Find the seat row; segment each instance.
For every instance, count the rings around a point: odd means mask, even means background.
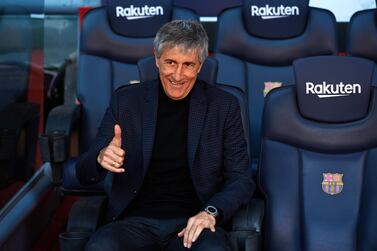
[[[353,63],[348,63],[348,59],[335,59],[324,57],[317,61],[302,65],[299,59],[314,56],[333,56],[338,54],[334,14],[325,10],[308,7],[307,3],[300,1],[295,2],[290,12],[298,15],[287,15],[288,9],[278,17],[268,17],[263,14],[253,15],[251,11],[257,1],[244,1],[243,6],[224,11],[218,18],[218,29],[213,56],[207,60],[200,77],[207,80],[234,94],[240,102],[243,121],[252,161],[252,168],[256,171],[260,161],[261,189],[266,200],[267,228],[273,244],[278,240],[290,223],[282,224],[284,213],[296,218],[299,213],[297,208],[279,213],[280,208],[287,204],[280,201],[284,198],[290,198],[293,205],[301,206],[302,201],[300,197],[290,197],[293,189],[307,189],[294,179],[301,176],[300,158],[305,158],[304,165],[306,170],[319,160],[312,156],[324,157],[317,154],[323,150],[317,146],[323,143],[307,143],[313,136],[299,133],[321,121],[325,124],[338,123],[342,124],[365,117],[365,102],[360,107],[364,113],[356,109],[354,116],[347,113],[352,110],[344,107],[353,107],[356,101],[334,104],[318,97],[320,87],[312,87],[313,96],[321,101],[313,100],[305,94],[296,95],[309,80],[303,81],[300,74],[314,72],[310,81],[314,85],[323,83],[325,76],[320,75],[322,70],[332,76],[335,69],[352,69]],[[165,1],[161,5],[163,10],[169,10],[170,18],[159,16],[152,18],[154,26],[143,27],[144,19],[137,19],[137,23],[127,24],[127,6],[117,1],[110,1],[108,6],[92,10],[85,15],[81,32],[80,43],[77,96],[81,106],[59,107],[50,114],[49,118],[58,117],[64,109],[66,114],[81,114],[79,129],[80,152],[85,152],[94,138],[101,119],[109,102],[113,91],[123,85],[136,84],[149,78],[156,77],[153,58],[149,58],[153,50],[152,40],[159,26],[173,18],[197,18],[191,11],[173,7]],[[93,187],[81,187],[75,179],[75,158],[71,158],[65,162],[62,180],[63,188],[66,192],[100,191],[104,187],[108,193],[111,188],[111,175],[108,175],[104,182]],[[71,135],[72,123],[47,123],[46,132],[51,134],[60,130],[65,135]],[[317,180],[327,173],[334,179],[340,180],[333,169],[315,170]],[[68,232],[80,228],[79,213],[68,222]],[[343,135],[330,137],[323,144],[330,148],[330,154],[338,151],[331,139],[339,140]],[[267,107],[267,121],[262,128],[262,118],[266,97],[268,102],[277,103]],[[342,80],[343,72],[338,70],[335,78],[329,78],[328,82],[335,83]],[[289,97],[290,102],[297,101],[289,104],[275,101],[281,95]],[[295,239],[290,243],[286,244],[287,250],[299,250],[290,247],[299,245],[299,240]],[[242,226],[260,223],[261,217],[255,217],[254,223],[245,223],[246,219],[241,217]],[[292,184],[292,189],[288,191],[280,189],[287,183]],[[311,188],[303,192],[305,199],[310,198]],[[288,168],[292,168],[283,180],[279,180]],[[325,107],[319,112],[311,110],[317,106]],[[339,135],[332,127],[327,134]],[[305,221],[313,218],[302,218],[302,226],[306,229]],[[308,233],[308,238],[317,238],[318,234]],[[312,122],[301,125],[302,117]],[[279,90],[267,95],[273,88],[284,87]],[[348,54],[353,54],[353,46],[349,46]],[[361,96],[365,100],[369,105],[369,96]],[[277,248],[272,244],[270,250],[283,250]],[[361,27],[376,24],[366,22]],[[278,221],[273,221],[276,210]],[[368,61],[365,65],[376,67]],[[327,166],[333,162],[325,160]],[[84,210],[77,206],[75,211]],[[279,144],[288,144],[287,148]],[[338,173],[346,174],[345,170]],[[54,177],[59,181],[60,177]],[[369,45],[371,51],[373,46]]]
[[[218,63],[216,83],[239,98],[241,104],[248,144],[253,163],[253,170],[256,170],[260,150],[261,118],[266,94],[274,88],[295,83],[292,65],[294,60],[305,57],[319,55],[334,55],[338,54],[335,16],[329,11],[308,6],[308,1],[291,1],[289,6],[279,5],[276,9],[281,11],[281,15],[269,16],[269,11],[264,14],[263,10],[274,8],[269,2],[249,0],[243,2],[242,6],[226,10],[218,17],[217,34],[213,54]],[[143,19],[133,19],[127,16],[132,2],[112,0],[107,6],[95,9],[85,15],[81,32],[80,44],[77,97],[90,114],[96,111],[96,115],[83,119],[80,142],[80,150],[85,151],[95,135],[100,119],[109,100],[110,93],[121,86],[140,82],[137,64],[138,60],[152,55],[153,49],[152,41],[157,30],[164,23],[172,19],[198,19],[194,12],[186,9],[174,7],[171,1],[161,1],[158,5],[165,14]],[[347,54],[364,57],[377,60],[375,49],[377,42],[375,40],[376,10],[368,10],[356,14],[350,23],[349,29]],[[99,98],[96,92],[88,92],[94,89],[98,90],[104,96]],[[97,74],[91,74],[94,68],[102,70]]]
[[[270,17],[250,14],[253,5],[268,7],[260,1],[245,1],[243,6],[224,11],[219,17],[217,37],[213,57],[208,59],[200,77],[216,84],[237,96],[241,104],[245,130],[255,170],[260,156],[261,188],[266,200],[267,231],[280,231],[267,233],[279,243],[285,233],[302,233],[301,237],[295,237],[291,243],[281,242],[284,247],[298,247],[286,250],[302,250],[300,241],[304,239],[311,241],[319,234],[306,227],[306,223],[317,220],[318,216],[311,208],[329,202],[328,192],[341,194],[323,208],[342,205],[350,200],[358,202],[357,191],[366,191],[363,203],[371,203],[370,210],[375,209],[367,191],[375,189],[369,180],[368,186],[361,189],[362,185],[346,186],[345,183],[354,184],[352,178],[343,184],[345,189],[351,189],[353,196],[343,199],[341,179],[337,173],[350,177],[366,177],[360,173],[362,164],[366,162],[367,153],[352,155],[354,149],[361,151],[374,145],[374,141],[367,138],[371,131],[360,138],[361,132],[357,129],[353,135],[356,139],[360,137],[357,147],[348,144],[346,134],[348,126],[356,126],[368,116],[374,95],[362,97],[352,101],[330,103],[315,94],[312,99],[301,90],[309,82],[313,84],[323,83],[328,77],[327,83],[340,83],[344,74],[344,83],[358,84],[359,82],[375,84],[376,76],[375,64],[368,61],[334,57],[321,57],[317,59],[299,59],[315,55],[320,56],[337,54],[334,16],[328,11],[309,7],[301,1],[297,1],[298,11],[292,7],[284,12],[297,13],[301,15]],[[161,5],[167,17],[161,15],[147,19],[155,25],[143,26],[143,18],[127,25],[127,1],[113,0],[105,7],[93,9],[85,15],[80,35],[77,95],[80,104],[57,107],[49,114],[46,126],[46,133],[42,139],[42,147],[46,170],[52,168],[53,185],[58,185],[64,193],[83,194],[111,189],[111,175],[103,183],[93,187],[81,187],[75,179],[75,158],[67,152],[74,141],[73,131],[78,129],[79,153],[85,152],[94,138],[101,119],[110,100],[111,93],[122,85],[135,84],[151,75],[148,61],[153,49],[153,37],[159,26],[172,19],[196,19],[195,13],[185,9],[173,7],[170,1],[163,1]],[[375,45],[371,31],[376,24],[376,10],[357,13],[350,25],[350,39],[348,54],[375,59]],[[71,213],[75,216],[68,223],[68,230],[76,231],[83,230],[78,225],[84,221],[82,214]],[[313,181],[325,192],[318,197],[323,200],[310,202],[311,186],[307,187]],[[321,129],[329,129],[325,133],[310,137],[299,133],[320,124]],[[360,69],[369,69],[362,79],[352,79],[346,73],[354,74],[355,68],[360,75]],[[350,226],[356,222],[344,220],[350,215],[348,211],[333,223],[335,227],[346,221]],[[307,180],[307,172],[311,172],[317,162],[324,167],[309,175],[315,177],[315,181]],[[334,167],[347,166],[348,159],[357,172],[349,172]],[[260,231],[260,217],[256,217],[254,222],[249,224],[255,230]],[[331,214],[321,213],[329,221],[336,218],[336,211]],[[296,193],[294,198],[290,192],[282,194],[288,184]],[[363,92],[369,93],[368,84],[360,86]],[[296,228],[291,227],[297,217],[301,220]],[[325,72],[331,75],[336,72],[336,78],[320,75]],[[308,85],[314,93],[322,88]],[[320,144],[325,144],[331,151],[321,150]],[[309,139],[326,141],[306,144]],[[359,215],[356,207],[351,210],[354,217]],[[342,231],[343,236],[351,236],[352,231]],[[265,120],[262,131],[262,113],[265,109]],[[273,244],[269,250],[283,250]],[[99,222],[95,220],[95,224],[89,226],[93,231]],[[286,86],[267,94],[272,88]],[[321,107],[320,112],[312,111],[313,107]],[[369,209],[362,212],[362,216],[370,214]],[[314,76],[300,77],[303,72]],[[304,250],[319,250],[313,246]],[[281,212],[275,218],[273,211]],[[358,32],[363,38],[355,39]],[[81,210],[90,218],[92,214]],[[292,221],[284,222],[288,215]],[[321,180],[325,173],[328,180]],[[99,205],[91,211],[100,210]],[[308,211],[300,213],[301,207]],[[235,227],[240,231],[250,231]],[[371,234],[368,229],[366,239]],[[367,173],[372,172],[368,166]],[[359,32],[366,29],[370,32]],[[335,148],[340,144],[342,149]],[[241,217],[240,223],[246,219]],[[355,112],[348,113],[359,107]],[[326,158],[321,163],[320,158]],[[262,142],[262,154],[260,148]]]

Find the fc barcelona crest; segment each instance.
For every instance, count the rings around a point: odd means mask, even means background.
[[[337,173],[323,173],[322,190],[326,193],[332,195],[338,194],[342,192],[342,191],[344,184],[342,180],[343,176],[343,174]]]
[[[264,82],[264,88],[263,93],[265,98],[267,94],[273,89],[278,88],[282,86],[282,82]]]

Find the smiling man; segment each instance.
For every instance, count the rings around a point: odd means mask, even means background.
[[[166,24],[157,33],[154,43],[154,52],[159,73],[159,79],[119,89],[114,93],[110,106],[107,110],[96,138],[89,151],[81,156],[76,169],[79,180],[84,184],[91,184],[99,181],[112,172],[112,183],[106,217],[108,223],[99,229],[91,238],[85,249],[90,250],[173,250],[231,250],[223,226],[241,205],[248,202],[254,189],[238,101],[232,95],[196,79],[207,55],[208,45],[208,38],[201,24],[195,21],[186,21],[178,20]]]

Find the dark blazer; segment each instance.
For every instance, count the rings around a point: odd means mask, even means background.
[[[230,94],[212,85],[197,80],[192,90],[189,107],[188,130],[188,160],[194,186],[203,205],[212,205],[222,210],[224,220],[228,220],[240,206],[248,202],[254,190],[255,186],[251,176],[251,172],[238,100]],[[159,81],[155,80],[136,85],[124,87],[114,92],[110,106],[107,110],[103,119],[96,138],[88,151],[80,156],[76,169],[77,176],[82,184],[93,184],[104,178],[107,172],[97,163],[96,159],[100,150],[108,145],[114,135],[114,123],[120,124],[122,131],[122,147],[125,151],[125,172],[121,174],[114,174],[111,188],[108,192],[109,197],[108,216],[115,220],[124,210],[135,196],[141,186],[149,164],[153,148],[157,114]]]

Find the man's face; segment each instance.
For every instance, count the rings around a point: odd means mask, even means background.
[[[185,50],[178,46],[170,48],[166,48],[163,50],[160,58],[155,57],[156,59],[156,65],[159,69],[159,73],[163,88],[165,92],[168,97],[174,100],[179,100],[185,98],[189,94],[193,87],[195,83],[197,75],[200,70],[202,65],[199,60],[198,51],[196,50]]]

